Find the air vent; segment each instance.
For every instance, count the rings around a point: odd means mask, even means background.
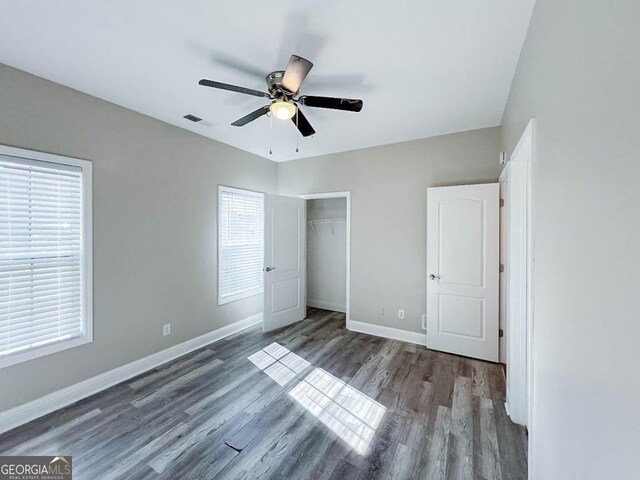
[[[183,117],[183,118],[195,123],[203,121],[202,120],[202,119],[196,116],[191,114],[188,114]]]

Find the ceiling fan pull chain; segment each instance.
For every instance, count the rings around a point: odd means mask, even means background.
[[[273,127],[273,115],[271,114],[269,115],[270,123],[270,127],[269,146],[269,153],[271,156],[272,152],[272,147]]]
[[[295,131],[296,139],[296,153],[300,152],[299,151],[299,133],[298,114],[299,108],[296,108],[296,133]]]

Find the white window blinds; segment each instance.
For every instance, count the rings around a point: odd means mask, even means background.
[[[0,363],[4,359],[80,337],[86,337],[85,284],[84,255],[83,172],[81,167],[0,155]]]
[[[263,225],[264,219],[263,194],[226,187],[219,187],[219,223],[218,246],[219,250],[218,303],[223,304],[263,292]]]

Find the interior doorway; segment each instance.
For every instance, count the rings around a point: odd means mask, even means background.
[[[306,200],[307,222],[307,249],[306,306],[345,313],[345,318],[349,320],[350,275],[350,192],[331,192],[327,193],[312,194],[301,196]]]

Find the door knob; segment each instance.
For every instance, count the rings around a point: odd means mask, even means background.
[[[430,280],[440,279],[440,276],[438,276],[434,274],[430,274],[429,277]]]
[[[265,267],[265,272],[269,272],[276,269],[274,268],[276,267]]]

